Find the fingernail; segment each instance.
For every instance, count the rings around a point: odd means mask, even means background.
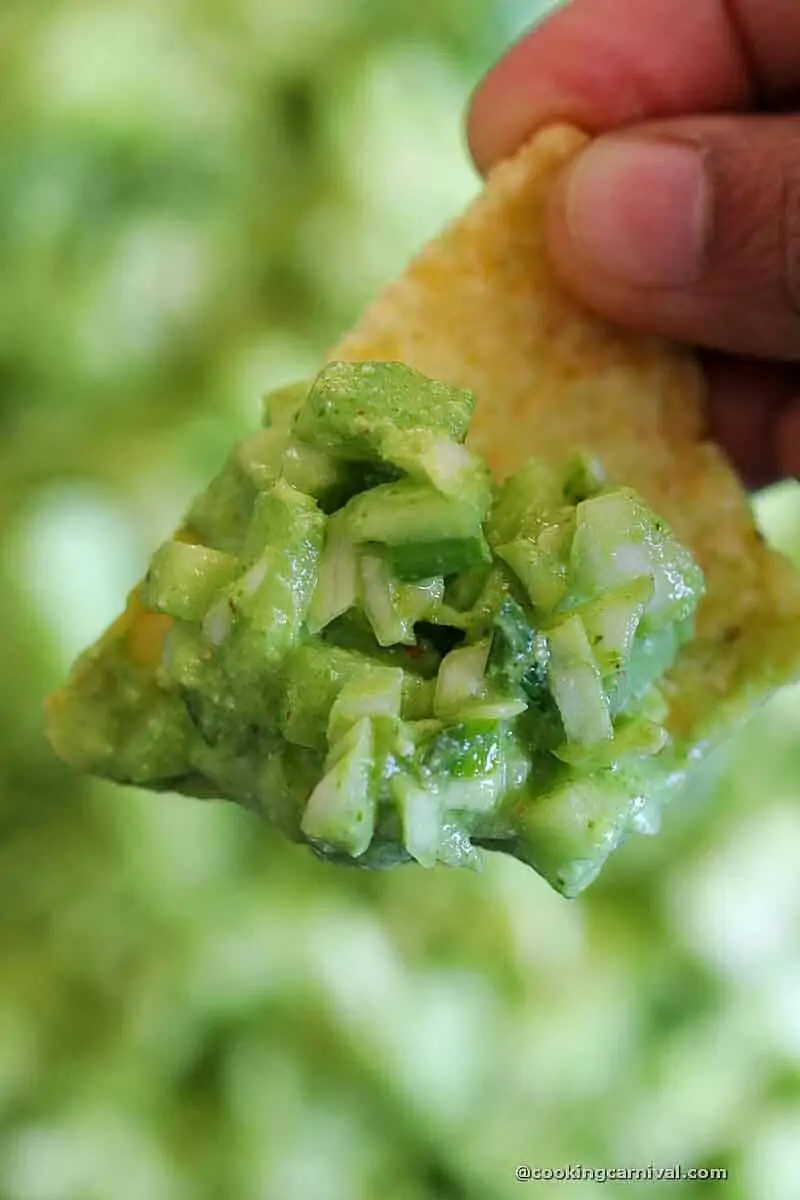
[[[702,270],[708,223],[709,191],[702,151],[676,142],[605,136],[588,147],[572,167],[566,189],[566,220],[574,247],[590,266],[625,285],[646,288],[678,288],[690,285]]]

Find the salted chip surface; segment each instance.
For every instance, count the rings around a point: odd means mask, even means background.
[[[399,279],[381,293],[354,328],[331,352],[332,359],[398,359],[433,377],[475,391],[478,401],[470,438],[501,479],[532,455],[559,465],[579,448],[598,455],[613,481],[635,487],[693,551],[705,574],[708,591],[699,611],[696,638],[682,651],[669,681],[670,730],[687,751],[719,739],[778,687],[800,678],[800,577],[789,562],[764,544],[746,492],[720,449],[708,439],[704,378],[694,353],[661,340],[621,331],[583,308],[560,284],[548,260],[545,242],[545,209],[554,178],[589,139],[580,130],[560,124],[541,132],[517,156],[498,165],[475,203],[421,252]]]

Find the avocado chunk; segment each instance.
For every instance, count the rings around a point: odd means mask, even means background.
[[[329,364],[316,378],[298,415],[295,427],[297,437],[329,451],[337,457],[352,461],[383,459],[385,438],[400,431],[422,430],[427,436],[442,435],[458,443],[464,442],[476,402],[472,393],[435,381],[400,363],[354,363],[338,362]]]

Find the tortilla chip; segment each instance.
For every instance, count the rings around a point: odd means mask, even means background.
[[[719,450],[706,439],[703,377],[693,355],[659,340],[625,334],[585,311],[561,289],[547,261],[544,243],[544,210],[553,177],[587,141],[578,130],[558,126],[542,133],[514,159],[499,166],[471,208],[426,248],[398,281],[384,291],[330,358],[401,360],[431,376],[473,390],[479,399],[471,439],[501,477],[533,455],[560,465],[578,448],[596,452],[616,483],[634,485],[694,551],[706,574],[708,591],[700,612],[697,638],[683,650],[669,682],[672,733],[683,759],[717,739],[777,687],[800,677],[800,579],[788,562],[767,548],[756,528],[747,497]],[[67,688],[50,702],[50,737],[62,758],[85,770],[130,780],[131,760],[119,743],[147,724],[155,700],[154,668],[167,622],[139,610],[135,597],[127,613],[77,664]],[[194,793],[195,783],[179,780],[180,766],[169,759],[168,747],[155,770],[174,779],[174,786]],[[113,706],[120,720],[106,716]]]
[[[787,560],[770,550],[757,530],[748,498],[720,450],[707,439],[704,379],[694,354],[656,339],[625,333],[587,312],[563,290],[549,264],[545,248],[545,209],[552,180],[589,138],[574,128],[559,125],[543,132],[514,158],[498,166],[467,213],[444,231],[372,305],[357,326],[331,353],[331,359],[402,360],[428,375],[475,391],[478,401],[470,439],[501,478],[533,455],[559,465],[577,449],[590,449],[600,458],[614,483],[633,485],[693,550],[706,575],[707,593],[699,614],[697,639],[684,649],[671,676],[671,731],[685,748],[716,739],[780,685],[800,678],[800,577]]]

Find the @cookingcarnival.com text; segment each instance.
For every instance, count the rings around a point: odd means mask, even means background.
[[[728,1179],[728,1169],[723,1167],[685,1167],[680,1164],[658,1166],[653,1163],[639,1167],[591,1167],[576,1163],[558,1167],[549,1167],[520,1164],[516,1169],[516,1179],[521,1182],[588,1181],[603,1183],[614,1181],[620,1182],[669,1181],[679,1182],[694,1181],[724,1181]]]

